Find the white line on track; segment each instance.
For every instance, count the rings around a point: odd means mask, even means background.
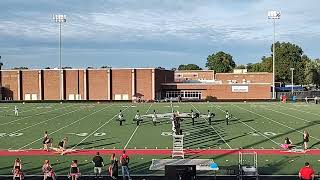
[[[71,123],[56,130],[48,134],[50,135],[55,134],[57,132],[61,131],[61,130],[66,128],[86,118],[92,116],[92,115],[104,110],[112,106],[113,105],[109,105],[109,106],[103,108],[99,110],[93,112],[75,121],[74,121]],[[18,149],[19,150],[20,150],[33,144],[38,141],[42,140],[44,138],[42,137],[40,138],[39,138],[35,140],[30,143],[23,146]]]
[[[267,136],[254,128],[246,123],[242,121],[238,118],[236,116],[232,116],[234,117],[240,122],[249,128],[253,130],[253,131],[258,133],[262,136],[274,143],[279,146],[281,144],[277,142]],[[216,108],[225,113],[226,112],[217,106],[216,107]]]
[[[237,107],[248,112],[252,112],[251,113],[264,118],[269,120],[280,125],[292,130],[301,133],[299,134],[303,134],[303,132],[301,131],[296,130],[296,129],[281,123],[274,120],[273,119],[262,115],[247,109],[234,105],[231,105]],[[309,137],[312,138],[318,141],[320,141],[320,139],[312,136]]]
[[[215,127],[214,129],[212,125],[211,125],[210,126],[221,139],[223,142],[224,140],[225,145],[226,144],[231,150],[232,148],[226,141],[215,129]],[[202,113],[194,106],[191,102],[192,107],[198,111],[198,113]],[[201,118],[203,119],[207,122],[209,121],[205,118]]]
[[[116,117],[117,117],[119,113],[116,114],[110,119],[99,127],[94,131],[88,135],[84,138],[78,143],[71,148],[66,151],[74,150],[79,144],[80,144],[90,137],[92,135],[95,133],[107,124]],[[123,110],[121,111],[123,112],[125,111],[130,107],[132,106],[128,106]]]
[[[125,150],[136,132],[140,126],[141,125],[137,126],[133,133],[132,134],[124,147]],[[151,104],[145,114],[147,114],[152,106],[154,104]]]
[[[64,109],[68,107],[71,107],[72,105],[68,106],[65,106],[61,108],[55,109],[54,109],[47,111],[39,113],[32,115],[26,116],[12,121],[4,123],[1,123],[0,126],[6,125],[9,124],[25,119],[40,115],[41,115],[52,112],[58,110]]]

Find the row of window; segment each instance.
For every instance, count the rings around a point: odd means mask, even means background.
[[[166,98],[176,98],[180,96],[182,98],[192,98],[201,99],[201,92],[197,91],[167,91],[166,94]]]

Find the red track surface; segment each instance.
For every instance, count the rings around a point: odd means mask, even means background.
[[[291,152],[283,150],[275,149],[243,149],[239,150],[221,149],[212,149],[200,150],[190,149],[185,151],[186,155],[225,155],[232,154],[234,155],[240,152],[244,153],[249,152],[256,152],[260,155],[292,155],[303,154],[316,155],[320,155],[320,149],[316,149],[308,150],[305,152]],[[55,151],[49,151],[49,152],[42,150],[37,149],[35,150],[22,150],[16,151],[4,150],[0,150],[0,156],[48,156],[61,155]],[[75,156],[80,155],[94,155],[98,152],[103,155],[114,153],[119,154],[123,153],[121,149],[103,149],[97,150],[92,149],[88,150],[76,150],[65,153],[65,155],[71,155]],[[171,149],[127,149],[126,152],[130,155],[171,155]]]

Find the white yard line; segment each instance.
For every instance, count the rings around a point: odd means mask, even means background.
[[[131,140],[140,126],[137,126],[133,133],[132,134],[124,147],[124,149],[126,149]],[[147,114],[152,106],[154,104],[151,104],[145,114]]]
[[[267,110],[275,112],[281,114],[295,118],[301,120],[305,122],[313,122],[296,116],[285,113],[279,111],[264,107],[264,109],[268,109]]]
[[[231,105],[237,107],[241,109],[256,115],[262,117],[271,121],[282,126],[283,126],[296,132],[300,132],[298,133],[303,134],[303,132],[301,131],[296,130],[296,129],[281,123],[274,120],[273,119],[262,115],[247,109],[234,105]],[[318,141],[320,141],[320,139],[312,136],[309,137],[312,138]]]
[[[99,110],[93,112],[75,121],[74,121],[71,123],[56,130],[48,134],[50,135],[55,134],[57,132],[61,131],[61,130],[66,128],[86,118],[106,109],[112,106],[113,105],[109,105],[109,106],[103,108]],[[19,148],[18,150],[20,150],[33,144],[38,141],[42,140],[44,138],[42,137],[40,138],[39,138],[33,141],[32,142],[25,145]]]
[[[18,121],[29,118],[36,116],[41,115],[52,112],[58,110],[64,109],[68,107],[70,107],[73,105],[68,105],[70,106],[65,106],[61,108],[49,110],[50,111],[43,112],[28,116],[17,119],[9,122],[3,123],[0,124],[0,126],[7,125],[7,124],[11,124]]]
[[[305,113],[310,114],[317,116],[319,116],[320,118],[320,114],[313,113],[308,111],[305,111],[294,108],[286,107],[287,106],[282,106],[278,105],[279,107],[283,107],[284,108],[293,110]]]
[[[116,114],[110,119],[99,127],[94,131],[81,140],[81,141],[72,147],[73,148],[68,149],[68,151],[72,151],[73,150],[80,144],[90,137],[92,135],[95,133],[107,124],[116,117],[117,117],[119,113]],[[122,109],[122,112],[126,111],[129,107],[132,107],[130,106],[126,107],[123,111]]]
[[[228,149],[232,149],[232,148],[226,141],[215,129],[215,127],[214,129],[212,125],[210,125],[210,126],[220,138],[223,142],[224,140],[224,143],[230,148]],[[192,107],[197,110],[199,114],[201,113],[191,102]],[[201,118],[203,119],[207,122],[209,121],[205,118]]]
[[[246,123],[242,121],[238,118],[236,116],[232,116],[234,117],[240,122],[255,132],[259,133],[259,134],[272,142],[279,146],[281,144],[277,142],[267,136],[254,128]],[[226,113],[226,112],[217,106],[215,106],[216,108],[225,113]]]

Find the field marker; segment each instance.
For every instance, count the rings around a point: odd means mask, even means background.
[[[303,132],[299,131],[294,128],[290,127],[286,125],[276,121],[271,118],[267,117],[252,111],[238,106],[234,105],[231,106],[235,106],[239,108],[252,113],[253,114],[257,115],[266,119],[270,119],[269,120],[274,122],[282,126],[287,127],[287,128],[300,133],[301,134],[303,134]],[[317,137],[310,136],[310,138],[312,138],[318,141],[320,141],[320,139],[316,138]]]
[[[116,114],[110,119],[99,127],[94,131],[83,139],[78,143],[71,148],[69,149],[73,150],[80,144],[90,137],[92,135],[95,133],[107,124],[116,117],[117,117],[119,113]],[[123,112],[127,110],[129,107],[128,107],[124,109]],[[113,106],[111,105],[109,106],[107,107],[109,107]],[[100,110],[106,109],[104,108]],[[96,112],[98,112],[97,110]]]
[[[226,144],[231,150],[232,148],[226,141],[215,129],[215,127],[214,129],[212,125],[210,125],[210,126],[221,139],[223,142],[224,140],[225,145]],[[191,104],[194,109],[197,109],[195,110],[199,112],[197,113],[201,113],[192,103]],[[208,120],[205,118],[201,118],[204,119],[208,124]]]
[[[237,121],[239,121],[246,126],[253,130],[253,131],[258,133],[263,136],[267,139],[271,141],[277,145],[279,146],[281,144],[273,140],[264,134],[258,131],[254,128],[250,126],[246,123],[242,121],[238,118],[235,117],[237,116],[232,116],[237,119],[239,120]],[[225,111],[218,107],[216,107],[216,108],[225,113]]]
[[[127,142],[124,147],[125,150],[136,132],[140,126],[141,125],[137,126],[136,128],[132,134]],[[152,106],[154,105],[151,103],[145,114],[147,114]]]
[[[32,115],[26,116],[12,121],[4,123],[1,123],[0,126],[4,125],[11,124],[14,122],[18,121],[32,117],[39,115],[41,115],[54,111],[59,110],[72,106],[71,104],[70,106],[66,106],[61,108],[54,109],[49,111],[39,113]]]
[[[109,106],[103,108],[99,110],[93,112],[75,121],[74,121],[71,123],[52,132],[53,133],[49,133],[49,135],[51,135],[62,130],[63,129],[72,125],[92,115],[96,113],[104,110],[112,106],[113,105],[109,105]],[[44,137],[40,137],[42,138],[39,138],[28,144],[23,146],[24,147],[22,147],[17,150],[20,150],[38,141],[42,139]],[[71,112],[67,113],[66,114],[68,114],[73,113]],[[65,114],[61,114],[63,115],[59,115],[61,116],[65,115]],[[75,110],[78,111],[80,110]]]

